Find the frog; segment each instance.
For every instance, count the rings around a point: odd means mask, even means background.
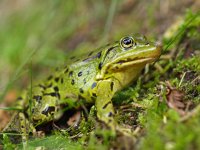
[[[78,58],[74,57],[69,58],[71,62],[58,69],[45,80],[32,86],[31,92],[24,92],[21,97],[18,98],[18,104],[22,111],[16,112],[16,114],[4,130],[6,132],[14,128],[17,131],[28,134],[32,132],[35,132],[37,127],[58,119],[61,115],[64,109],[71,106],[77,110],[82,109],[82,106],[95,106],[97,118],[107,126],[111,130],[115,132],[118,126],[114,118],[115,114],[114,105],[113,107],[112,99],[115,93],[127,87],[137,79],[144,68],[146,64],[152,63],[158,60],[161,54],[161,45],[155,42],[150,42],[143,34],[130,34],[132,35],[125,36],[114,42],[90,52],[83,57]],[[16,122],[18,122],[17,128],[16,126]]]

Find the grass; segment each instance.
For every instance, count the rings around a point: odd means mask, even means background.
[[[48,3],[37,0],[29,3],[25,7],[13,12],[0,23],[0,41],[1,45],[0,66],[1,75],[0,73],[1,86],[0,101],[3,102],[13,89],[18,94],[23,88],[33,82],[44,79],[50,70],[45,68],[52,68],[62,65],[71,54],[75,55],[82,51],[95,48],[110,41],[120,38],[124,34],[132,32],[144,32],[151,37],[164,36],[153,28],[159,27],[155,17],[157,4],[152,4],[149,8],[143,1],[137,5],[144,7],[132,9],[128,7],[126,1],[120,1],[114,0],[110,2],[104,1],[93,2],[84,0],[82,1],[59,1],[49,0]],[[145,70],[136,83],[121,92],[117,93],[113,99],[116,111],[116,119],[120,125],[134,130],[134,141],[125,140],[125,144],[132,146],[138,149],[200,149],[199,141],[200,139],[199,132],[200,128],[198,127],[200,123],[198,110],[200,93],[199,79],[200,69],[199,45],[200,35],[198,31],[200,24],[200,15],[191,11],[187,11],[185,17],[182,18],[182,23],[177,24],[174,32],[167,31],[169,36],[163,38],[164,53],[159,62],[152,66],[147,66]],[[79,131],[73,131],[77,134],[71,139],[67,132],[59,132],[47,137],[29,140],[26,148],[30,149],[41,148],[52,149],[56,148],[73,149],[108,149],[108,147],[124,147],[123,143],[118,141],[121,137],[117,136],[116,138],[110,137],[109,131],[103,130],[92,130],[96,124],[95,115],[95,108],[91,109],[88,121],[82,120]],[[21,144],[17,145],[10,143],[8,136],[4,134],[3,143],[5,149],[11,149],[15,147],[22,149],[24,145]],[[176,101],[172,101],[178,92],[178,96],[185,95],[177,100],[189,108],[179,108]],[[147,16],[143,15],[142,9],[147,10]],[[184,120],[188,112],[194,112]],[[171,104],[179,109],[170,108]],[[183,110],[187,113],[184,115],[180,114]],[[173,53],[170,57],[166,55]],[[149,29],[141,28],[145,26]],[[138,22],[142,19],[143,23]]]

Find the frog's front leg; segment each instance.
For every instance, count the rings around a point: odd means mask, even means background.
[[[114,110],[113,105],[111,100],[114,94],[115,93],[114,82],[108,79],[109,80],[103,80],[98,83],[97,87],[97,91],[96,96],[97,94],[97,100],[96,98],[95,104],[97,111],[97,115],[98,119],[102,121],[111,128],[111,130],[115,132],[116,127],[116,123],[114,119]]]

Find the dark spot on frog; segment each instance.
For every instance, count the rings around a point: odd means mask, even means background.
[[[69,58],[72,60],[76,58],[77,57],[73,56]]]
[[[108,122],[111,123],[112,121],[112,119],[109,119]]]
[[[101,52],[98,52],[96,56],[99,58],[101,57]]]
[[[75,80],[73,78],[71,81],[72,86],[73,85],[75,84]]]
[[[70,71],[69,74],[70,78],[73,74],[73,71]]]
[[[100,71],[102,68],[103,63],[101,62],[100,61],[98,68]]]
[[[100,58],[101,56],[101,52],[99,52],[94,56],[90,57],[83,60],[83,62],[92,60],[96,58]]]
[[[92,93],[93,98],[94,97],[97,97],[96,93]]]
[[[80,60],[80,59],[76,59],[75,62],[81,61]]]
[[[78,101],[85,99],[84,98],[83,96],[79,95],[78,96]]]
[[[47,95],[50,95],[54,97],[57,97],[58,95],[59,94],[53,92],[51,93],[47,93]]]
[[[108,114],[108,117],[112,117],[113,115],[112,111],[111,113],[110,111]]]
[[[61,78],[61,82],[63,85],[64,82],[63,78]]]
[[[113,46],[115,47],[111,47],[107,50],[106,55],[112,50],[116,47],[118,46]]]
[[[52,87],[52,83],[51,83],[46,87],[48,88]]]
[[[68,68],[67,68],[64,73],[66,73],[70,70]]]
[[[54,79],[56,83],[57,82],[59,81],[59,77],[57,77]]]
[[[82,72],[81,70],[78,74],[78,77],[82,76]]]
[[[102,108],[105,109],[110,103],[111,105],[111,101],[109,101],[109,102],[105,104]]]
[[[92,93],[92,95],[91,99],[94,101],[95,101],[97,96],[96,93]]]
[[[83,89],[81,88],[79,89],[80,93],[84,93]]]
[[[51,80],[53,77],[51,74],[47,79],[47,80]]]
[[[95,88],[97,84],[98,83],[94,82],[91,87],[91,89]]]
[[[29,118],[29,116],[27,112],[28,108],[26,108],[23,113],[24,113],[25,118]]]
[[[117,62],[117,63],[121,65],[126,62],[125,60],[121,60]]]
[[[47,107],[42,111],[42,115],[43,114],[47,116],[49,114],[53,114],[55,110],[55,107],[51,106]]]
[[[89,60],[91,58],[87,58],[85,59],[81,60],[84,62]]]
[[[113,91],[114,82],[111,82],[110,87],[111,91]]]
[[[86,79],[85,80],[84,78],[83,83],[86,84]]]
[[[98,52],[94,57],[93,55],[92,59],[99,58],[101,57],[101,52],[103,51]]]
[[[39,84],[38,86],[41,88],[45,89],[47,88],[43,85]]]
[[[56,85],[54,88],[55,93],[56,92],[60,91],[59,90],[59,89]]]
[[[49,95],[53,97],[57,97],[60,98],[60,94],[56,92],[51,92],[53,93],[44,93],[44,95],[49,96]]]
[[[42,99],[42,96],[38,95],[34,95],[33,98],[34,99],[38,102],[40,103]]]
[[[89,53],[88,56],[91,56],[93,53],[93,51]]]

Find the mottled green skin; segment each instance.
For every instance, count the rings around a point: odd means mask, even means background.
[[[95,104],[97,111],[97,118],[109,126],[112,130],[116,130],[116,124],[113,117],[114,115],[114,109],[111,100],[114,94],[118,91],[129,85],[134,80],[137,78],[141,71],[147,63],[154,62],[160,55],[160,46],[157,46],[153,43],[147,41],[145,37],[141,35],[131,35],[111,44],[109,44],[88,54],[85,58],[77,60],[77,58],[71,60],[71,63],[57,71],[45,81],[33,87],[32,92],[32,98],[27,98],[28,93],[23,95],[21,101],[27,109],[26,111],[30,119],[30,124],[34,128],[40,124],[59,118],[59,112],[61,109],[60,104],[76,103],[81,99],[85,100],[84,106]],[[31,100],[32,106],[29,105],[29,100]]]

